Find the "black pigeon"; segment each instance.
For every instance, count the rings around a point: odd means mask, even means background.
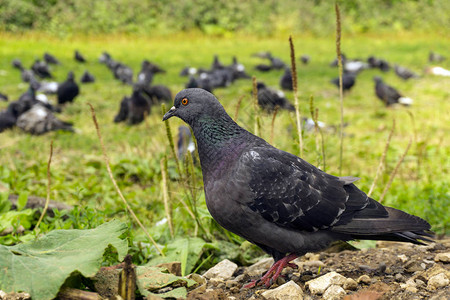
[[[413,78],[419,78],[419,75],[418,75],[412,71],[404,67],[398,65],[394,65],[394,70],[396,75],[405,80],[407,80]]]
[[[24,131],[34,135],[40,135],[51,131],[55,131],[60,130],[73,132],[74,130],[71,123],[60,120],[54,115],[50,109],[39,103],[34,105],[27,111],[19,116],[16,122],[17,127],[21,128]]]
[[[3,101],[8,101],[8,96],[6,94],[0,93],[0,100]]]
[[[443,56],[435,52],[431,51],[430,50],[429,56],[428,58],[429,62],[441,62],[445,60],[446,58]]]
[[[225,67],[219,60],[218,55],[214,55],[213,62],[211,66],[211,70],[217,70],[224,69]]]
[[[6,130],[14,127],[16,122],[17,118],[12,110],[8,107],[6,110],[0,111],[0,133]]]
[[[303,55],[300,57],[300,61],[305,65],[307,65],[310,61],[310,56],[308,55]]]
[[[291,70],[290,68],[285,68],[285,71],[283,75],[281,76],[280,81],[280,87],[285,90],[289,90],[292,91],[293,89],[293,80]]]
[[[33,64],[31,68],[31,69],[34,73],[35,74],[41,78],[53,78],[52,74],[51,74],[48,66],[47,63],[44,62],[37,59]]]
[[[356,79],[356,75],[355,73],[347,72],[342,75],[342,79],[343,91],[348,91],[354,86]],[[339,77],[332,79],[331,82],[339,88]]]
[[[232,79],[233,81],[239,79],[250,79],[251,77],[250,75],[246,73],[245,68],[245,66],[237,61],[237,59],[234,55],[232,63],[228,68],[230,70],[231,70],[232,75]]]
[[[291,111],[293,111],[294,107],[288,100],[285,95],[282,91],[276,91],[269,88],[262,82],[257,82],[257,95],[258,103],[265,111],[271,112],[277,107]]]
[[[197,142],[204,183],[205,197],[208,209],[214,219],[223,227],[257,245],[269,254],[273,256],[275,263],[260,281],[269,286],[270,280],[276,280],[284,267],[293,259],[308,252],[314,252],[324,249],[333,241],[358,239],[403,241],[422,245],[421,240],[428,241],[430,226],[425,220],[396,209],[384,206],[370,198],[353,184],[357,179],[353,177],[337,177],[324,172],[295,155],[280,150],[242,128],[227,114],[223,107],[213,95],[201,89],[186,89],[176,95],[173,107],[163,116],[164,121],[175,115],[191,126]],[[255,283],[246,286],[252,287]]]
[[[129,125],[133,125],[138,124],[144,121],[145,117],[150,114],[151,108],[150,104],[146,97],[143,96],[142,91],[139,86],[133,86],[133,92],[131,97],[124,97],[120,105],[120,109],[114,120],[117,123],[126,120]]]
[[[255,66],[255,69],[262,72],[267,72],[273,69],[271,65],[263,64],[259,64]]]
[[[208,92],[212,92],[213,91],[213,87],[210,79],[207,73],[201,73],[197,79],[195,76],[191,75],[188,82],[186,83],[185,87],[188,88],[201,88],[207,90]]]
[[[83,83],[91,83],[95,82],[95,78],[93,74],[92,74],[88,71],[86,70],[82,75],[80,79],[80,82]]]
[[[113,70],[114,75],[116,79],[120,80],[122,83],[131,85],[133,82],[133,72],[131,68],[126,65],[121,63],[118,63],[114,65]]]
[[[60,63],[58,59],[54,56],[47,52],[45,54],[44,52],[44,57],[43,57],[45,62],[48,64],[52,64],[59,65]]]
[[[256,57],[264,59],[268,59],[271,55],[271,53],[267,51],[263,51],[255,53],[254,53],[250,56],[255,57]]]
[[[79,62],[81,63],[85,63],[86,61],[86,60],[82,54],[77,50],[75,50],[74,55],[74,59]]]
[[[375,92],[378,98],[387,106],[398,103],[407,106],[411,105],[413,101],[411,98],[404,97],[394,88],[390,86],[383,82],[383,81],[380,77],[376,76],[374,77],[375,85]]]
[[[67,80],[62,83],[58,86],[57,93],[58,104],[63,104],[69,102],[73,102],[74,98],[78,96],[79,92],[79,87],[77,83],[75,82],[74,78],[74,74],[73,72],[69,72],[67,78]]]
[[[337,67],[338,65],[338,58],[336,58],[328,65],[331,67]],[[342,53],[341,54],[342,65],[345,65],[345,63],[347,60],[346,54]]]
[[[286,64],[279,58],[275,57],[270,54],[271,55],[267,58],[270,60],[272,69],[282,69],[286,67]]]
[[[178,130],[177,149],[177,155],[178,159],[182,159],[183,160],[188,152],[193,153],[195,150],[195,144],[191,135],[191,132],[189,128],[185,126],[179,126]]]
[[[27,70],[23,67],[22,62],[18,59],[14,59],[12,63],[13,67],[19,69],[21,72],[21,77],[22,81],[26,82],[30,82],[33,78],[34,80],[34,74],[32,70]]]
[[[191,75],[193,75],[197,74],[197,68],[187,66],[187,67],[184,68],[180,71],[179,76],[183,77]]]
[[[367,60],[368,64],[370,68],[377,68],[384,72],[388,72],[390,70],[390,66],[388,62],[385,60],[377,58],[373,56],[370,56]]]
[[[164,102],[170,101],[172,98],[172,94],[169,88],[163,85],[154,85],[144,89],[143,91],[150,99],[150,101],[151,105],[155,105]]]

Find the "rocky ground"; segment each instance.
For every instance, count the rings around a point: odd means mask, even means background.
[[[445,239],[425,246],[421,246],[403,243],[385,242],[378,242],[376,248],[355,251],[347,250],[335,253],[308,254],[294,261],[298,268],[286,268],[283,272],[283,278],[279,278],[269,289],[264,286],[259,286],[252,289],[242,289],[243,285],[265,273],[272,263],[273,259],[264,259],[249,267],[239,267],[233,263],[225,260],[214,267],[201,276],[197,275],[192,278],[201,284],[195,289],[189,292],[188,299],[199,299],[203,300],[218,299],[236,300],[241,299],[287,299],[365,299],[369,300],[380,299],[450,299],[450,239]]]

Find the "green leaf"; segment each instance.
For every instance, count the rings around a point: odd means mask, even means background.
[[[8,198],[9,194],[9,192],[0,192],[0,214],[3,213],[7,212],[9,211],[11,207],[11,203]]]
[[[30,293],[33,300],[42,300],[53,299],[57,294],[61,286],[72,273],[77,272],[88,278],[96,274],[102,263],[105,250],[111,245],[117,250],[119,261],[127,254],[127,241],[120,237],[127,229],[126,225],[119,221],[115,220],[101,225],[94,229],[84,230],[55,230],[35,241],[10,247],[0,245],[0,289],[6,292],[23,291]]]
[[[25,208],[26,204],[27,204],[28,198],[29,193],[27,192],[21,192],[18,197],[17,204],[17,210],[20,211]]]
[[[136,269],[137,281],[137,285],[141,294],[145,296],[149,296],[153,292],[168,286],[173,285],[178,287],[166,293],[160,294],[154,294],[164,298],[168,297],[181,298],[186,298],[187,292],[185,286],[191,287],[198,283],[193,280],[171,274],[164,268],[153,267],[147,266],[138,266]]]
[[[153,258],[145,265],[152,266],[162,263],[180,261],[182,265],[181,266],[181,271],[183,276],[191,272],[201,256],[205,247],[215,248],[213,244],[205,242],[202,238],[179,238],[167,244],[164,250],[166,256],[164,257],[160,256]]]
[[[31,219],[33,219],[34,211],[30,209],[26,209],[24,210],[19,211],[11,210],[13,211],[8,211],[5,213],[0,214],[0,232],[10,227],[15,227],[19,224],[23,226],[25,229],[29,229],[31,226]]]

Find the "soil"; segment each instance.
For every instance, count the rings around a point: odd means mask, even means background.
[[[440,261],[438,253],[450,253],[450,238],[423,246],[404,243],[386,242],[378,242],[375,248],[354,251],[346,250],[335,253],[324,252],[316,254],[309,254],[297,259],[296,263],[301,266],[297,269],[287,267],[283,272],[283,278],[279,278],[269,289],[273,289],[292,279],[303,291],[303,299],[324,299],[322,295],[314,295],[304,286],[306,282],[333,271],[346,277],[354,279],[358,284],[351,289],[345,289],[346,296],[336,297],[347,299],[436,299],[450,299],[450,284],[433,288],[428,281],[430,274],[438,270],[444,273],[444,278],[450,279],[450,261]],[[212,279],[207,281],[206,285],[189,292],[188,299],[227,299],[231,300],[238,299],[265,299],[261,294],[268,289],[264,286],[258,286],[252,289],[245,289],[241,287],[256,277],[250,277],[246,274],[248,268],[240,266],[229,280],[220,280]],[[267,268],[261,271],[262,276]]]

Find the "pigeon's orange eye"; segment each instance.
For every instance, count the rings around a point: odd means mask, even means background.
[[[181,102],[185,107],[188,103],[189,102],[187,98],[183,98]]]

